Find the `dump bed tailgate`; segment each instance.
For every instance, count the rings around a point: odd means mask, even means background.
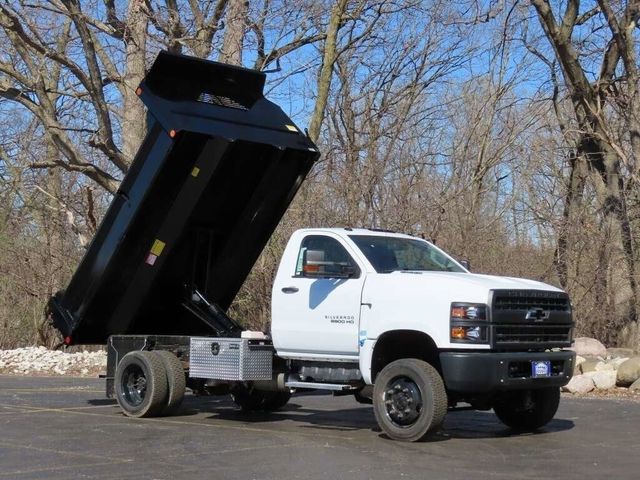
[[[52,298],[49,305],[54,324],[70,343],[105,343],[110,334],[160,334],[205,335],[216,333],[185,307],[185,300],[195,289],[224,310],[229,306],[318,155],[316,147],[277,106],[263,97],[264,74],[214,62],[161,52],[137,92],[148,109],[147,134],[85,255],[67,288]]]

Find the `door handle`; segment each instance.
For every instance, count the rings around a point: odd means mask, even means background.
[[[299,290],[298,288],[294,286],[289,286],[291,287],[283,287],[281,290],[282,292],[287,294],[294,293],[298,292]]]

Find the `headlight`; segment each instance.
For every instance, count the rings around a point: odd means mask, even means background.
[[[470,320],[481,320],[485,321],[487,318],[486,311],[487,313],[487,306],[484,304],[456,303],[452,303],[451,308],[451,319]]]
[[[488,327],[482,324],[487,321],[487,306],[484,304],[456,303],[451,304],[450,319],[450,338],[453,343],[477,343],[479,344],[488,343]]]

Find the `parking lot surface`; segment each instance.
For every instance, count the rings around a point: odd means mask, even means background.
[[[284,411],[273,414],[242,414],[227,397],[186,397],[180,416],[152,419],[132,419],[123,417],[114,401],[105,399],[103,381],[99,379],[23,377],[0,376],[0,479],[228,479],[458,479],[543,479],[556,477],[583,479],[640,479],[640,403],[630,401],[564,398],[555,420],[537,434],[513,435],[489,412],[452,412],[447,417],[444,431],[429,442],[410,444],[389,441],[378,430],[371,407],[356,403],[353,398],[311,394],[294,396]]]

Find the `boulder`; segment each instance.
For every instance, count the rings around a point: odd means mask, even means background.
[[[581,363],[579,368],[580,368],[581,373],[586,373],[596,371],[596,367],[600,364],[604,362],[598,359],[588,359]]]
[[[616,370],[618,369],[620,365],[629,359],[628,357],[623,357],[621,358],[614,358],[608,361],[607,363],[613,366],[613,369]]]
[[[578,393],[583,394],[592,391],[595,387],[593,380],[588,376],[582,375],[578,375],[573,377],[566,386],[562,387],[562,390],[567,392],[574,393]]]
[[[583,357],[579,355],[576,355],[575,364],[576,367],[580,365],[581,364],[586,361],[586,358]]]
[[[617,386],[627,387],[637,381],[640,377],[640,357],[632,357],[620,365],[617,371]]]
[[[615,370],[614,365],[610,364],[612,363],[599,362],[595,365],[595,371],[611,371]]]
[[[616,372],[612,370],[606,371],[597,371],[592,373],[594,374],[590,376],[596,388],[600,390],[606,390],[614,388],[616,385]]]
[[[629,358],[634,356],[634,350],[630,348],[608,348],[607,351],[607,355],[611,357],[618,358],[625,357]]]
[[[572,349],[579,355],[584,356],[591,356],[598,357],[596,356],[606,357],[607,353],[607,349],[602,343],[595,339],[587,337],[579,337],[575,339],[574,347],[573,345]]]
[[[640,392],[640,379],[638,380],[636,380],[629,388],[629,390],[633,391],[637,391]]]

